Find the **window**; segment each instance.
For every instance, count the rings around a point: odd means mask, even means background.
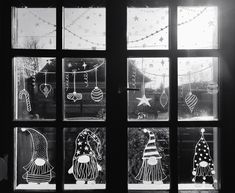
[[[234,89],[235,76],[233,47],[234,42],[232,21],[234,2],[227,0],[224,4],[218,0],[150,0],[107,1],[39,0],[10,0],[0,16],[7,21],[0,21],[5,31],[1,35],[4,51],[0,53],[3,59],[3,72],[9,78],[1,78],[4,90],[1,103],[3,115],[2,122],[8,129],[2,129],[5,137],[1,136],[0,145],[6,148],[9,155],[9,191],[21,191],[68,192],[72,191],[119,192],[177,192],[181,193],[192,192],[228,192],[233,183],[226,171],[233,171],[233,129]]]

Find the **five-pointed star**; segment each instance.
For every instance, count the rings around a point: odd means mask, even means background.
[[[142,105],[146,105],[151,106],[149,102],[149,101],[153,99],[151,98],[146,98],[145,94],[141,97],[143,98],[136,98],[136,99],[141,101],[139,102],[138,106]]]

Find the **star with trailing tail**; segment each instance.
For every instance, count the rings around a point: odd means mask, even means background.
[[[151,98],[146,98],[145,94],[141,97],[143,98],[136,98],[136,99],[141,101],[139,102],[138,106],[143,105],[151,106],[149,102],[149,101],[153,99]]]

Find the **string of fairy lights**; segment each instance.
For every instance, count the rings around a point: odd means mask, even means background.
[[[81,36],[74,32],[70,29],[69,28],[73,26],[76,22],[86,14],[94,5],[87,9],[79,15],[69,24],[62,28],[73,36],[80,39],[81,40],[96,46],[106,46],[104,45],[106,44],[93,41],[90,40]],[[134,40],[128,40],[127,43],[130,44],[131,44],[143,41],[169,28],[170,26],[171,25],[167,25],[149,34]],[[19,0],[18,0],[28,11],[28,12],[40,21],[56,28],[56,24],[54,24],[41,17],[35,13],[30,10],[26,5]],[[203,14],[207,9],[207,7],[205,7],[197,13],[195,13],[195,15],[188,19],[182,22],[177,24],[177,26],[185,25],[186,24],[193,21],[194,20]],[[55,29],[41,36],[42,37],[44,37],[56,32],[56,29]]]

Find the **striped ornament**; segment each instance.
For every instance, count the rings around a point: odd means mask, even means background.
[[[186,95],[185,100],[185,102],[189,109],[191,113],[192,113],[198,101],[198,99],[196,95],[192,94],[192,92],[190,92]]]
[[[91,97],[94,102],[100,102],[103,98],[103,92],[100,88],[96,87],[92,90],[91,95]]]

